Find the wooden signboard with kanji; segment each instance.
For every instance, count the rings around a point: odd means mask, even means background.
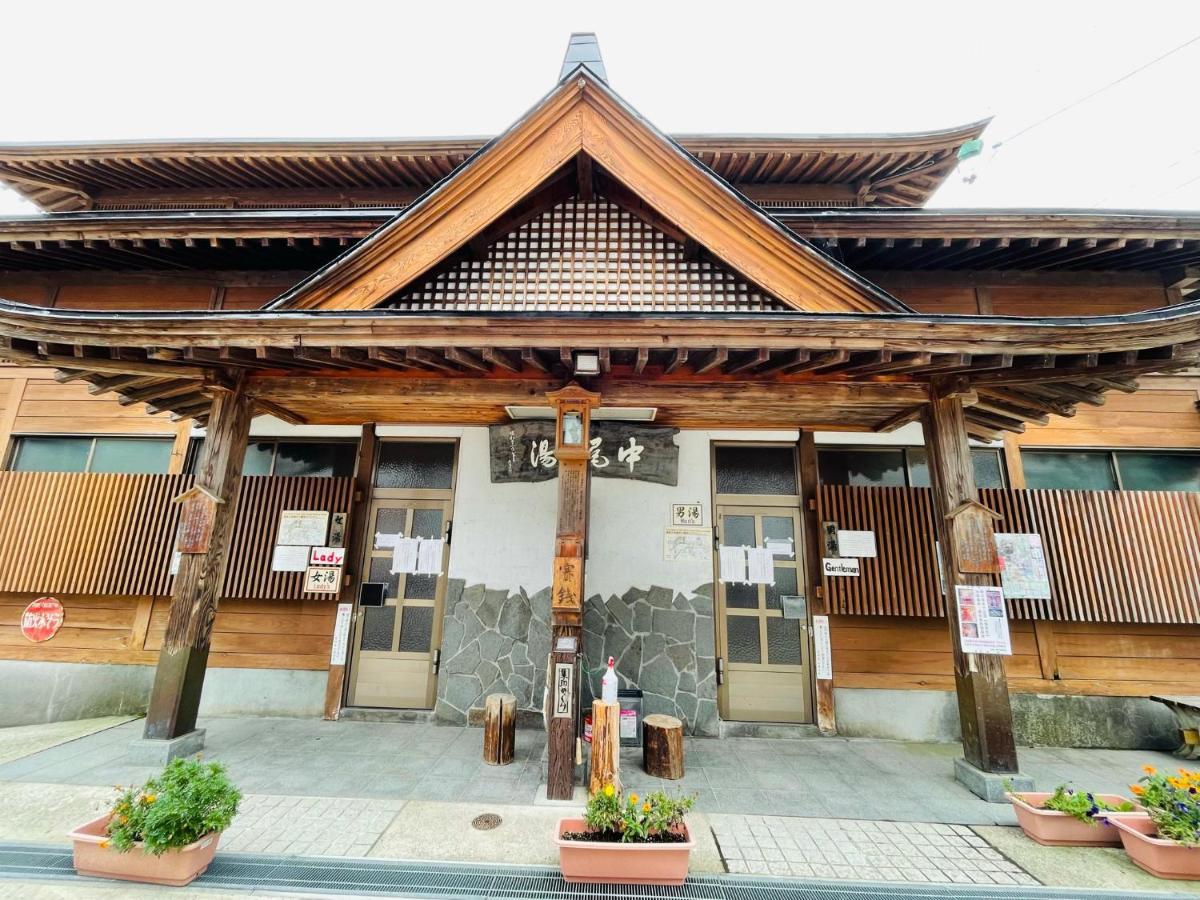
[[[552,586],[552,608],[554,612],[576,617],[582,612],[583,572],[582,560],[573,557],[555,557]]]
[[[994,537],[994,521],[1000,519],[1000,515],[977,501],[970,500],[962,503],[947,515],[951,538],[957,551],[958,571],[964,573],[988,574],[999,573],[1002,567]]]
[[[181,553],[205,553],[209,549],[217,508],[223,501],[200,486],[194,486],[172,500],[180,505],[180,516],[177,545],[176,549]]]

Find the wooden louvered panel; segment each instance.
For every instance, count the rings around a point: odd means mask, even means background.
[[[1051,600],[1009,598],[1013,618],[1067,621],[1160,624],[1200,624],[1200,494],[1180,492],[1018,490],[982,489],[980,501],[1001,514],[996,531],[1039,533],[1042,538],[1051,579]],[[840,529],[875,531],[879,557],[861,560],[861,577],[824,578],[823,585],[833,613],[852,615],[942,616],[945,610],[936,569],[935,532],[930,489],[822,485],[818,497],[819,520],[836,522]]]
[[[0,477],[0,545],[6,549],[0,560],[0,592],[167,596],[170,592],[169,566],[178,513],[170,501],[191,485],[191,476],[180,475],[1,472]],[[231,598],[300,599],[303,573],[277,573],[270,570],[272,547],[281,509],[320,509],[349,512],[352,480],[348,478],[273,477],[259,476],[244,478],[224,596]]]

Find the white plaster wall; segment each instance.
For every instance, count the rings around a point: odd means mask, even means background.
[[[637,481],[594,477],[591,482],[590,549],[585,586],[586,596],[621,594],[631,587],[661,586],[688,592],[713,580],[712,560],[694,563],[666,562],[663,557],[664,530],[670,523],[670,504],[699,501],[703,505],[705,527],[712,526],[710,444],[712,440],[795,441],[796,431],[681,431],[675,438],[680,449],[678,485],[673,487]],[[549,586],[557,505],[557,479],[538,483],[491,484],[487,427],[439,428],[380,426],[379,436],[456,437],[460,444],[449,577],[512,591],[522,586],[531,593]]]

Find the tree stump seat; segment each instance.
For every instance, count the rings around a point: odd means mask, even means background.
[[[513,761],[515,753],[516,697],[508,693],[490,694],[485,700],[484,715],[483,760],[490,765],[507,765]]]
[[[683,727],[681,722],[677,717],[661,714],[652,714],[643,719],[643,766],[647,774],[670,780],[677,780],[684,777]]]

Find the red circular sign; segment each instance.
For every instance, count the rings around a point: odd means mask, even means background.
[[[27,606],[22,615],[21,624],[22,634],[32,642],[43,642],[53,637],[62,625],[64,620],[64,612],[62,604],[54,597],[41,597]]]

